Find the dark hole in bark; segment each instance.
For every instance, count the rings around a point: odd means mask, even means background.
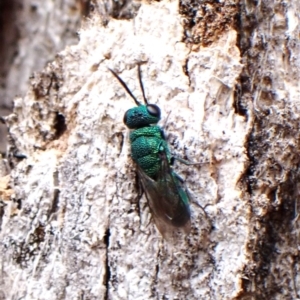
[[[64,115],[58,112],[57,111],[55,118],[55,122],[54,127],[56,132],[55,133],[55,139],[59,139],[64,132],[65,132],[67,128]]]

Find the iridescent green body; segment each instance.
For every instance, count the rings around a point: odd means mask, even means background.
[[[136,164],[139,176],[145,193],[156,225],[163,236],[167,239],[174,236],[179,230],[188,233],[190,229],[190,220],[189,197],[187,192],[184,187],[182,179],[172,170],[171,163],[173,160],[163,133],[162,129],[156,125],[160,119],[160,110],[158,106],[148,103],[144,93],[144,89],[141,80],[140,65],[138,71],[141,87],[146,105],[139,103],[123,81],[114,71],[110,70],[136,102],[137,106],[128,110],[124,116],[124,122],[127,127],[132,130],[130,134],[131,152],[132,158]]]
[[[158,126],[150,126],[146,127],[143,127],[135,130],[130,133],[131,153],[132,158],[149,177],[156,179],[159,172],[161,168],[161,158],[159,157],[159,153],[164,152],[167,154],[167,159],[170,164],[171,157],[170,152],[168,148],[168,145],[164,139],[162,129]]]
[[[171,231],[169,227],[185,227],[185,231],[189,231],[190,221],[189,199],[188,195],[183,186],[181,179],[172,169],[170,165],[171,157],[167,142],[165,141],[162,129],[156,125],[135,129],[130,133],[131,151],[132,158],[138,167],[138,172],[156,224],[162,234],[167,237]],[[140,106],[134,109],[139,110]]]

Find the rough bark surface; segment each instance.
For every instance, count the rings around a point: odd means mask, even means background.
[[[66,48],[43,71],[32,78],[30,89],[25,97],[16,99],[14,113],[7,118],[10,136],[9,151],[10,177],[1,178],[0,237],[1,258],[0,295],[3,299],[286,299],[299,298],[298,257],[298,221],[297,217],[299,146],[299,40],[299,4],[296,0],[288,4],[265,0],[258,3],[227,1],[223,4],[206,1],[200,3],[171,1],[151,2],[112,8],[110,12],[115,18],[106,17],[103,7],[95,10],[81,30],[79,45]],[[135,105],[107,68],[117,71],[136,96],[142,99],[135,66],[141,61],[145,88],[149,102],[160,106],[171,151],[177,156],[196,162],[205,162],[200,166],[183,166],[177,162],[174,168],[184,179],[191,194],[192,232],[180,243],[168,243],[162,238],[152,221],[146,199],[140,199],[134,164],[130,160],[128,130],[122,122],[125,111]]]
[[[243,288],[253,297],[257,299],[298,299],[300,295],[299,264],[299,222],[298,218],[299,208],[299,133],[300,65],[299,18],[300,3],[296,1],[287,2],[283,1],[264,1],[258,6],[247,2],[243,3],[240,26],[244,29],[240,34],[240,46],[244,65],[239,88],[241,111],[251,103],[254,120],[248,142],[249,167],[245,175],[245,181],[250,198],[251,210],[250,228],[247,246],[250,261],[245,268],[245,275],[243,279]]]
[[[0,37],[1,43],[0,52],[1,61],[0,68],[0,116],[7,116],[12,110],[14,96],[24,96],[29,87],[29,78],[33,72],[40,71],[44,68],[46,64],[54,59],[56,54],[68,45],[77,43],[78,38],[76,32],[80,26],[80,21],[85,12],[84,0],[66,0],[62,1],[58,0],[51,1],[39,0],[1,0],[0,5]],[[6,152],[6,131],[0,123],[0,153]]]

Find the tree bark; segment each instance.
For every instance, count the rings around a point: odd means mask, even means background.
[[[298,211],[299,119],[299,17],[296,13],[300,7],[297,1],[286,3],[264,0],[256,3],[231,1],[221,2],[183,2],[172,1],[129,3],[118,6],[95,3],[94,11],[82,26],[78,45],[66,48],[40,73],[33,76],[27,96],[15,100],[13,113],[5,120],[9,130],[9,146],[10,184],[5,177],[0,182],[2,205],[0,209],[1,230],[0,234],[1,264],[0,298],[7,299],[289,299],[299,299]],[[136,104],[107,69],[114,69],[128,85],[135,96],[142,100],[136,65],[142,61],[142,75],[148,102],[159,105],[163,114],[162,123],[173,155],[203,165],[185,166],[177,162],[173,168],[185,181],[191,195],[192,229],[183,241],[171,243],[164,240],[154,225],[144,195],[140,200],[135,167],[130,157],[129,131],[122,122],[124,113]]]
[[[66,0],[62,1],[58,0],[51,1],[41,0],[1,0],[0,7],[0,38],[1,42],[0,53],[1,60],[0,69],[0,117],[6,116],[12,112],[13,100],[15,96],[24,97],[29,87],[29,78],[33,72],[41,71],[49,61],[53,61],[57,53],[69,45],[77,43],[78,38],[76,33],[80,26],[81,17],[85,14],[85,0]],[[6,131],[4,126],[0,122],[0,152],[5,154],[6,148]]]

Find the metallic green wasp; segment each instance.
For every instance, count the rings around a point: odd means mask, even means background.
[[[138,77],[145,104],[141,104],[135,97],[122,79],[113,70],[109,69],[133,99],[137,106],[128,110],[124,116],[124,123],[131,130],[130,137],[132,159],[136,163],[138,174],[152,214],[155,224],[162,235],[168,240],[181,232],[188,233],[190,230],[190,219],[189,196],[183,184],[183,180],[173,171],[172,166],[174,159],[171,154],[162,129],[161,127],[157,126],[161,116],[161,112],[158,106],[153,104],[149,104],[146,98],[141,76],[141,71],[140,64],[138,64]]]

